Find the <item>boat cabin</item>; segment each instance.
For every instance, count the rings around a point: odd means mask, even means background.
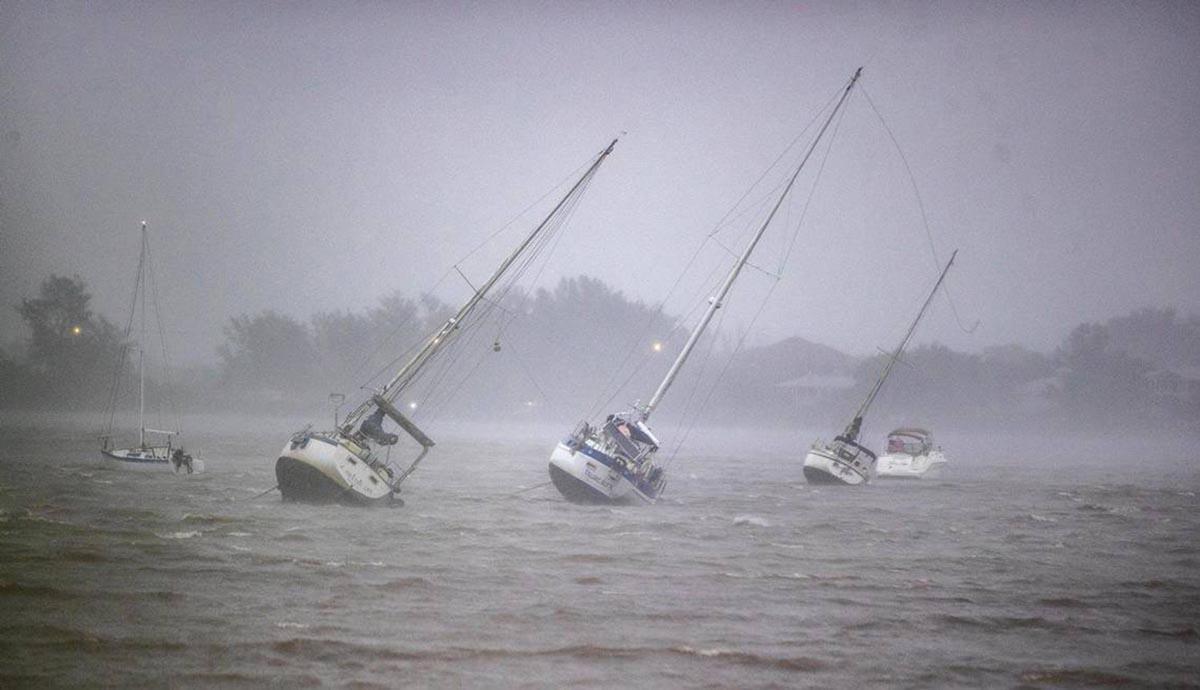
[[[926,454],[933,449],[933,440],[932,433],[926,429],[916,428],[898,428],[889,433],[887,440],[887,453],[901,453],[915,456]]]

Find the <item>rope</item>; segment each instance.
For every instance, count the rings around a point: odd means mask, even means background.
[[[735,203],[714,225],[697,247],[655,310],[649,314],[643,327],[632,341],[624,357],[614,371],[619,372],[629,363],[639,344],[643,343],[655,319],[663,313],[664,308],[709,242],[724,229],[727,223],[732,227],[732,221],[760,209],[771,193],[782,185],[782,181],[765,192],[762,200],[747,206],[742,205],[768,175],[804,137],[819,119],[837,99],[841,91],[839,87],[822,107],[815,111],[812,117],[804,127],[785,147],[779,154],[746,189]],[[589,411],[588,418],[592,418],[609,405],[650,359],[644,355],[627,378],[606,398],[603,389]],[[669,339],[692,311],[696,310],[693,305],[668,333],[665,339]],[[701,304],[710,290],[705,290],[696,301]],[[703,284],[707,286],[716,272],[715,267]]]
[[[518,495],[537,489],[542,488],[549,485],[553,483],[552,481],[547,481],[542,483],[529,487],[524,488],[519,490],[505,495],[505,497],[510,497]]]
[[[889,137],[903,164],[913,190],[920,212],[928,244],[934,264],[935,270],[940,270],[942,265],[935,246],[926,211],[914,174],[909,163],[892,130],[874,103],[863,84],[861,90]],[[965,334],[972,334],[980,324],[979,319],[969,328],[964,326],[955,304],[946,285],[942,289],[958,326]]]
[[[728,370],[733,360],[742,349],[747,337],[752,330],[754,325],[764,310],[766,305],[779,283],[775,282],[769,289],[758,310],[739,340],[734,350],[730,355],[721,371],[717,377],[705,398],[697,409],[697,413],[692,422],[686,430],[665,463],[665,467],[669,467],[696,425],[701,411],[706,408],[713,393]]]
[[[254,496],[247,498],[239,499],[235,499],[239,502],[243,502],[258,499],[279,488],[277,484],[269,489],[266,490]]]

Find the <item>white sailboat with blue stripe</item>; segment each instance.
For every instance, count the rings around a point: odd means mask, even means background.
[[[602,423],[580,422],[571,433],[557,444],[550,457],[549,472],[551,481],[567,500],[578,503],[616,504],[634,502],[655,503],[667,486],[666,468],[655,460],[661,444],[647,422],[661,402],[750,258],[752,253],[784,202],[801,172],[846,100],[862,72],[860,67],[853,75],[783,188],[767,216],[720,285],[682,349],[649,401],[644,405],[636,403],[628,410],[608,415]]]

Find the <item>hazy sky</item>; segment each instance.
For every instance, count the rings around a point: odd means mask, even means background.
[[[0,343],[21,333],[14,306],[51,272],[80,275],[92,286],[99,311],[120,322],[133,278],[140,220],[149,219],[174,349],[189,361],[210,360],[228,316],[272,307],[302,318],[320,309],[359,308],[396,289],[412,294],[428,288],[460,256],[624,131],[539,283],[547,286],[563,275],[592,274],[647,302],[657,302],[705,234],[859,65],[865,65],[864,85],[904,148],[920,187],[940,255],[961,251],[949,284],[964,322],[982,321],[973,336],[962,333],[941,301],[917,338],[971,350],[1013,341],[1048,350],[1074,325],[1150,305],[1200,312],[1200,6],[1195,3],[480,3],[91,3],[3,2],[0,16]],[[852,101],[784,278],[753,336],[759,341],[797,334],[859,354],[892,344],[936,274],[905,170],[863,97]],[[467,265],[478,277],[496,262],[508,239]],[[746,295],[762,289],[766,276],[747,275]],[[457,284],[439,293],[452,301],[464,296]]]

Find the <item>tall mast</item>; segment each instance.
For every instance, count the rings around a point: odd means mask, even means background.
[[[144,354],[146,340],[145,265],[147,234],[147,222],[143,221],[141,227],[141,253],[139,261],[139,273],[138,278],[141,294],[140,317],[141,323],[140,327],[141,333],[139,341],[139,447],[145,447],[145,426],[144,422],[145,400]]]
[[[917,315],[909,327],[900,343],[891,354],[883,371],[855,415],[843,436],[852,441],[857,438],[863,417],[881,389],[907,345],[919,323],[944,280],[958,253],[955,249]]]
[[[516,260],[541,233],[555,216],[568,202],[593,176],[601,164],[614,149],[618,139],[614,139],[547,215],[500,265],[492,275],[442,327],[427,339],[421,348],[397,373],[378,394],[389,402],[393,402],[411,379],[448,341],[462,322],[476,307]],[[346,419],[344,424],[354,425],[374,404],[370,399],[360,404]]]
[[[648,418],[660,402],[698,342],[700,337],[719,308],[767,228],[773,219],[799,175],[863,71],[860,66],[856,71],[845,88],[840,98],[807,150],[790,179],[777,200],[772,210],[725,279],[718,291],[709,301],[709,305],[678,356],[653,395],[642,411],[643,419]]]

